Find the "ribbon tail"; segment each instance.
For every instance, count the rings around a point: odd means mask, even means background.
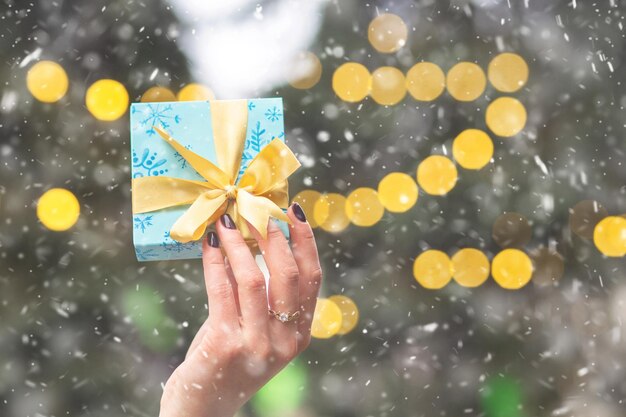
[[[149,212],[175,206],[191,204],[198,196],[207,191],[207,183],[203,182],[169,177],[160,176],[156,177],[146,177],[134,178],[132,181],[132,212],[135,214]]]
[[[227,200],[225,194],[220,190],[211,190],[200,195],[183,215],[178,218],[170,230],[170,237],[182,243],[186,243],[191,241],[200,239],[204,233],[208,224],[218,216],[225,209]]]
[[[218,188],[222,189],[232,184],[228,175],[213,163],[188,149],[183,146],[161,128],[157,126],[153,126],[153,129],[185,159],[207,182],[213,186],[212,188]]]
[[[267,239],[267,228],[270,217],[273,217],[291,224],[290,220],[284,212],[271,200],[262,196],[253,195],[243,189],[239,189],[237,195],[236,201],[238,214],[250,223],[259,233],[263,239]]]

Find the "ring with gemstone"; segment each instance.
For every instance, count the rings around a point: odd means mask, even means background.
[[[284,312],[280,312],[269,309],[268,311],[270,315],[274,316],[277,319],[283,323],[285,323],[291,321],[295,319],[300,316],[300,311],[292,312],[294,313]]]

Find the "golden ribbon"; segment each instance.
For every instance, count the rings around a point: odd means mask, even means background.
[[[206,181],[198,181],[162,176],[134,178],[132,182],[132,201],[133,213],[144,213],[182,205],[191,205],[176,221],[170,229],[170,237],[182,243],[200,239],[208,226],[224,213],[230,214],[247,241],[252,238],[245,219],[266,239],[269,218],[273,217],[291,223],[281,208],[287,208],[289,202],[287,178],[301,166],[292,151],[279,139],[275,138],[258,153],[248,166],[239,181],[235,183],[239,171],[246,138],[248,110],[247,100],[224,101],[212,101],[210,105],[213,128],[213,138],[219,167],[183,146],[162,129],[155,126],[157,133],[177,151]]]

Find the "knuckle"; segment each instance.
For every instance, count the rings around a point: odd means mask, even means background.
[[[296,264],[290,264],[280,270],[279,275],[284,282],[288,284],[293,284],[297,283],[300,274],[298,268]]]
[[[277,227],[272,227],[268,228],[267,236],[267,240],[280,239],[285,239],[285,237],[281,229],[276,226]]]
[[[209,292],[219,298],[225,298],[230,297],[232,291],[232,287],[229,281],[221,281],[214,283],[210,284],[209,288]]]
[[[319,264],[311,271],[310,275],[311,283],[318,286],[323,278],[323,272],[321,267]]]
[[[240,285],[249,291],[255,292],[266,291],[266,284],[265,279],[263,275],[260,271],[251,271],[242,278],[242,282]]]

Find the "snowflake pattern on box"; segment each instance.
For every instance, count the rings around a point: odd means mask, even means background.
[[[170,127],[172,123],[179,124],[182,119],[178,114],[173,114],[174,109],[171,104],[166,105],[158,104],[149,104],[146,111],[144,113],[145,118],[140,121],[140,125],[146,128],[146,134],[155,136],[156,132],[153,128],[153,126],[158,126],[166,130]],[[133,106],[133,112],[137,111]]]
[[[168,252],[174,252],[178,253],[185,252],[197,251],[201,245],[202,239],[186,243],[182,243],[175,240],[170,237],[170,233],[168,230],[164,235],[165,241],[161,243],[161,247]]]
[[[241,176],[247,167],[250,161],[259,153],[261,149],[269,143],[269,138],[264,137],[266,133],[266,129],[262,128],[261,123],[257,121],[256,127],[252,129],[250,137],[246,142],[244,147],[244,151],[242,155],[241,164],[240,163],[241,168],[238,177],[242,177]]]
[[[157,159],[157,152],[151,152],[149,148],[145,148],[140,157],[134,149],[132,153],[132,164],[136,171],[132,177],[137,178],[147,176],[155,176],[162,175],[168,172],[168,169],[160,168],[167,163],[166,159]]]
[[[143,261],[147,261],[151,259],[152,258],[156,258],[157,254],[155,253],[154,249],[143,249],[135,248],[135,252],[138,260]]]
[[[153,222],[153,215],[138,215],[133,218],[135,230],[136,229],[141,230],[142,233],[144,233],[148,227],[153,225],[152,220]]]
[[[188,161],[178,152],[177,151],[174,155],[174,156],[179,164],[181,169],[186,169],[189,165]],[[185,149],[190,150],[191,150],[191,146],[189,145],[184,145]]]
[[[265,112],[265,116],[269,121],[274,122],[278,121],[282,116],[282,114],[275,105],[273,107],[269,109]]]

